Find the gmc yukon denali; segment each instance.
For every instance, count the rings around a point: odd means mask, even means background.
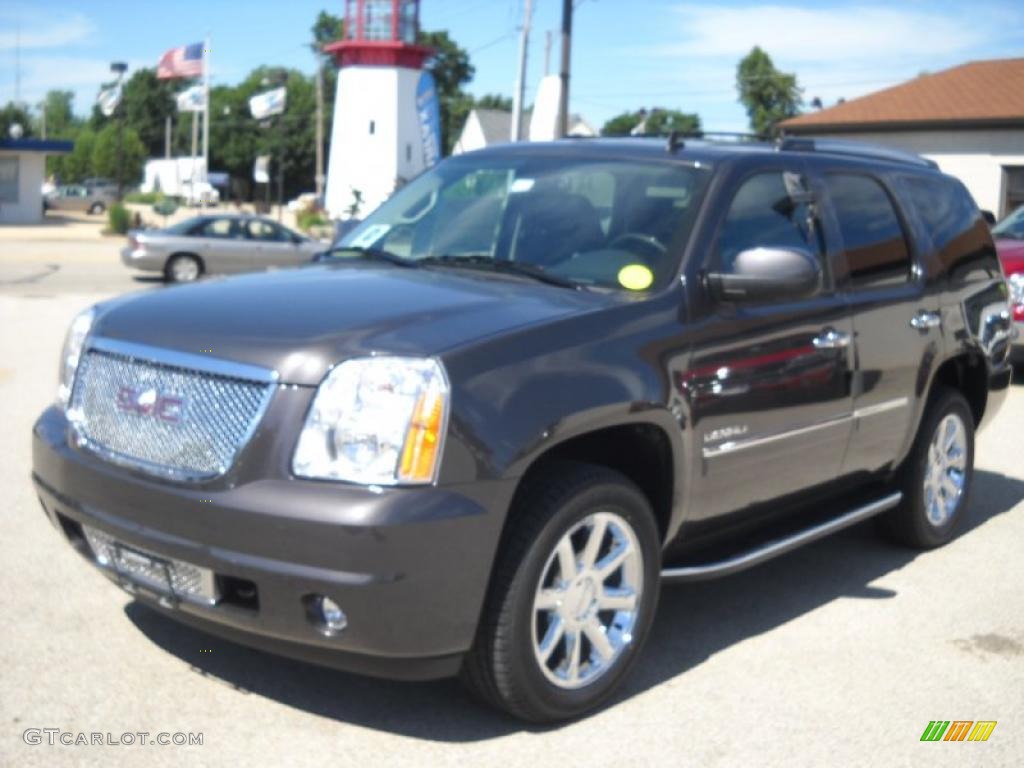
[[[908,547],[932,548],[950,541],[968,513],[976,430],[997,412],[1011,383],[1008,290],[987,226],[963,185],[919,157],[836,141],[789,139],[771,145],[671,138],[507,145],[449,159],[408,183],[312,266],[168,288],[102,302],[73,320],[61,355],[57,400],[34,425],[34,482],[46,514],[66,541],[139,601],[213,635],[323,665],[405,680],[460,675],[480,698],[520,718],[543,723],[577,716],[606,702],[633,667],[652,625],[661,584],[730,574],[869,518]]]

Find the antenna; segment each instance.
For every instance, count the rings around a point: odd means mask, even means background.
[[[14,98],[14,104],[20,103],[20,83],[21,79],[20,60],[20,19],[16,22],[15,43],[15,75]]]

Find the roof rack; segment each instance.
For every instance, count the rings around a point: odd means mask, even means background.
[[[778,151],[817,152],[870,158],[934,169],[938,169],[937,163],[919,155],[876,144],[848,140],[796,137],[782,137],[776,144]]]

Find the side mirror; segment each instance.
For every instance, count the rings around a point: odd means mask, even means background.
[[[735,258],[731,272],[708,273],[706,277],[707,287],[718,300],[748,302],[804,298],[814,294],[820,288],[822,271],[818,260],[808,251],[801,249],[774,247],[759,247],[741,251]]]

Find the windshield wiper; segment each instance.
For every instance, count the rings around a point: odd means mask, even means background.
[[[351,253],[360,258],[369,260],[386,262],[397,266],[413,268],[417,266],[417,262],[400,256],[384,249],[356,246],[334,246],[322,252],[322,256],[332,256],[339,253]]]
[[[573,290],[580,290],[583,286],[575,281],[552,274],[537,265],[521,262],[496,259],[486,254],[462,254],[458,255],[440,254],[427,256],[418,260],[418,264],[476,268],[531,278],[540,282]]]

